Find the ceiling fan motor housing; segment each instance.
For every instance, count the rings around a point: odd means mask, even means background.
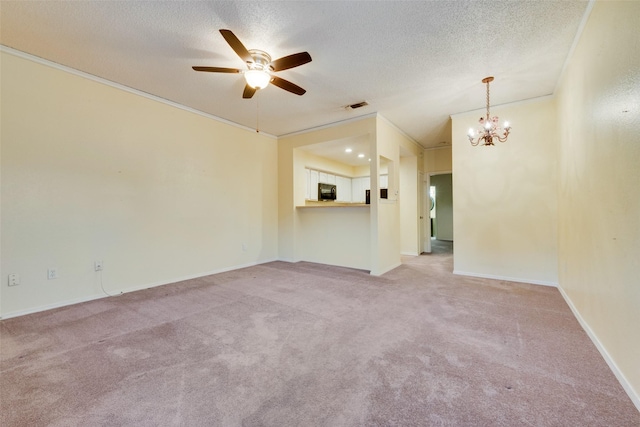
[[[273,69],[269,66],[271,62],[271,56],[267,53],[261,50],[254,49],[250,49],[249,52],[253,58],[253,62],[247,62],[247,65],[250,70],[273,71]]]

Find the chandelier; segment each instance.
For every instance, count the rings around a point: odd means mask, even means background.
[[[490,94],[489,83],[494,80],[494,77],[487,77],[482,80],[482,83],[486,83],[486,118],[482,116],[479,120],[479,125],[475,132],[473,128],[469,129],[468,137],[472,146],[482,145],[487,146],[495,145],[493,140],[495,139],[501,142],[506,142],[511,128],[508,122],[505,121],[502,129],[499,125],[499,118],[496,116],[490,117]]]

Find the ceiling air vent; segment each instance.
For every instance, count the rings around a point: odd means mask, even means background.
[[[353,110],[359,108],[369,105],[366,101],[362,101],[362,102],[352,104],[344,107],[345,109],[349,109]]]

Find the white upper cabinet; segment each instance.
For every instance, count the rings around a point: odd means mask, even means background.
[[[347,177],[305,168],[306,189],[305,200],[318,200],[318,183],[336,184],[337,197],[336,201],[358,203],[365,203],[366,195],[366,190],[369,190],[371,181],[369,176],[352,178]],[[388,175],[380,175],[380,188],[387,188],[388,184]]]
[[[352,182],[351,178],[340,176],[336,176],[335,179],[336,179],[337,201],[346,202],[352,202]]]
[[[370,181],[369,177],[360,177],[352,179],[352,202],[357,203],[365,203],[365,195],[366,191],[370,186]]]
[[[310,178],[308,187],[309,189],[309,195],[308,199],[311,200],[318,200],[318,191],[319,175],[318,171],[312,170],[310,170],[309,176]]]

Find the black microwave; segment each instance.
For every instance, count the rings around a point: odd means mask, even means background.
[[[337,196],[337,192],[336,185],[323,183],[318,183],[318,200],[336,200]]]

